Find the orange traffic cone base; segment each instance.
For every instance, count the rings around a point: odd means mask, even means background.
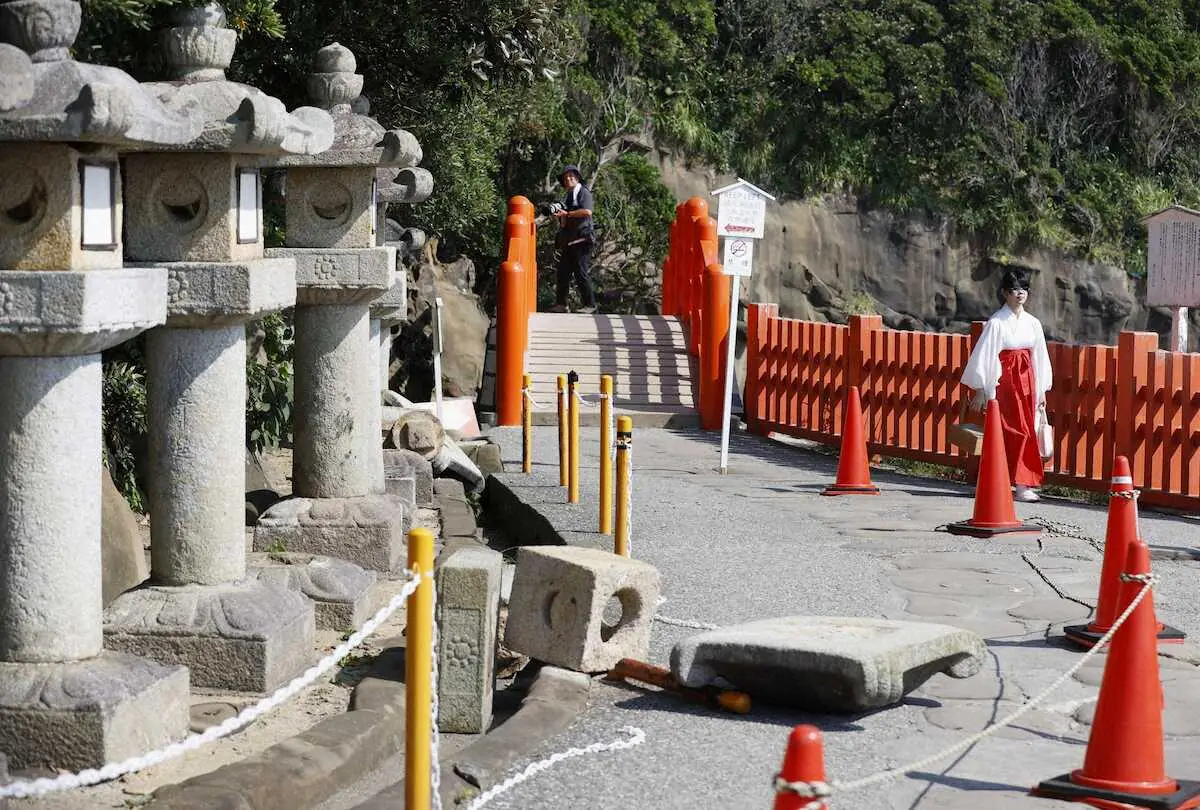
[[[971,519],[964,521],[948,524],[946,529],[950,534],[980,538],[990,538],[999,535],[1021,534],[1036,535],[1042,532],[1043,527],[1037,524],[1015,521],[1010,524],[1003,525],[978,523]]]
[[[865,485],[839,484],[833,484],[823,490],[820,494],[826,496],[849,495],[879,495],[880,491],[878,487],[870,484]]]
[[[1031,791],[1033,796],[1083,803],[1104,810],[1137,810],[1142,807],[1148,810],[1193,810],[1200,807],[1200,782],[1176,781],[1177,788],[1173,793],[1138,794],[1086,786],[1071,781],[1072,774],[1066,774],[1059,777],[1044,781]]]
[[[1102,629],[1094,629],[1093,625],[1074,625],[1064,627],[1064,634],[1069,641],[1085,649],[1092,649],[1107,632],[1108,628]],[[1186,633],[1173,627],[1160,623],[1157,635],[1159,643],[1182,643],[1186,638]]]

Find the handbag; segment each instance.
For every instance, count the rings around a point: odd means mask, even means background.
[[[1037,412],[1037,423],[1036,436],[1040,456],[1043,461],[1048,461],[1053,458],[1055,447],[1055,439],[1053,427],[1050,425],[1044,409],[1039,408]]]
[[[971,420],[968,414],[968,400],[964,398],[962,402],[958,421],[949,425],[947,431],[947,439],[949,443],[956,447],[964,454],[970,456],[981,454],[983,441],[983,425]]]

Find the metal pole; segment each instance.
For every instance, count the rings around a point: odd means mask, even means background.
[[[558,426],[559,459],[560,469],[560,486],[569,486],[569,457],[568,446],[569,442],[566,407],[567,387],[567,376],[559,374],[557,378],[557,404]]]
[[[421,578],[415,592],[408,598],[406,636],[406,745],[405,810],[429,810],[431,803],[431,759],[432,709],[431,694],[433,607],[433,560],[434,538],[428,529],[412,529],[408,535],[408,567]]]
[[[610,534],[612,530],[612,497],[613,473],[611,439],[609,429],[612,412],[613,380],[610,375],[601,375],[600,458],[599,521],[599,531],[603,534]]]
[[[727,474],[728,462],[728,447],[730,431],[734,369],[736,334],[740,279],[739,275],[733,275],[731,289],[731,302],[729,312],[729,329],[727,341],[725,385],[724,391],[720,467],[721,475]]]
[[[579,405],[577,388],[579,376],[573,369],[568,375],[569,449],[568,503],[579,503]]]
[[[632,417],[622,416],[617,419],[616,502],[616,522],[614,551],[617,555],[630,557],[631,464],[632,434]]]
[[[532,473],[532,378],[530,374],[524,374],[522,397],[523,401],[522,420],[522,473]]]

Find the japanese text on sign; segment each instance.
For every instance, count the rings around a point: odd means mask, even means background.
[[[1191,217],[1171,217],[1152,222],[1149,229],[1147,293],[1146,303],[1151,306],[1192,307],[1200,306],[1200,222]]]
[[[765,227],[765,214],[766,200],[749,188],[737,187],[724,192],[720,197],[718,214],[717,231],[719,236],[732,236],[758,239],[764,237]]]
[[[753,247],[753,241],[748,238],[738,238],[726,237],[724,241],[724,251],[722,268],[724,274],[733,276],[748,277],[752,275]]]

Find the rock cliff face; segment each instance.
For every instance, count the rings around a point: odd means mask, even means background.
[[[887,324],[891,328],[963,332],[973,320],[986,319],[999,305],[998,284],[1004,268],[990,259],[978,242],[955,232],[952,222],[911,220],[861,208],[854,198],[828,196],[812,201],[785,201],[767,206],[767,234],[756,247],[754,277],[743,287],[742,302],[778,303],[783,316],[845,323],[851,313],[877,311]],[[1088,262],[1051,250],[1031,250],[1012,257],[1009,263],[1031,271],[1030,311],[1042,320],[1048,339],[1076,343],[1115,343],[1122,328],[1160,332],[1160,344],[1165,347],[1170,330],[1169,311],[1144,306],[1145,282],[1131,278],[1119,267]],[[709,201],[715,217],[715,202],[708,192],[736,179],[701,166],[685,166],[668,154],[657,152],[647,156],[659,165],[665,185],[681,200],[697,194]],[[1200,311],[1193,310],[1190,333],[1200,332]]]

